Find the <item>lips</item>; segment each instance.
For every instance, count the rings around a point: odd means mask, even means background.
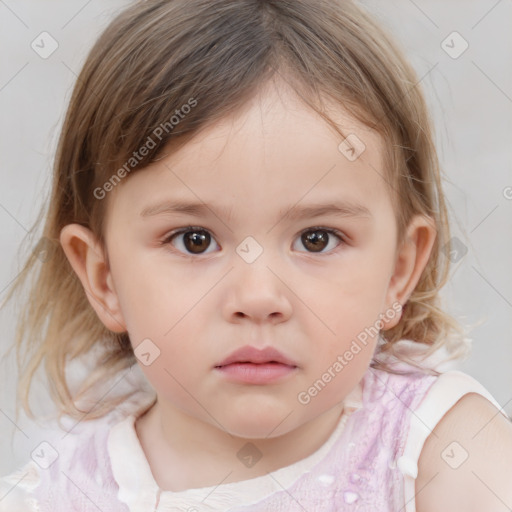
[[[272,347],[268,347],[262,350],[256,348],[251,346],[244,346],[230,354],[228,357],[216,365],[216,368],[225,366],[236,363],[249,363],[258,364],[277,363],[293,367],[298,366],[294,361],[284,355],[276,349]]]
[[[215,366],[214,371],[226,382],[230,382],[237,385],[252,386],[277,385],[293,377],[299,370],[295,362],[281,353],[276,349],[270,347],[260,350],[250,346],[245,346],[235,351],[225,359]]]

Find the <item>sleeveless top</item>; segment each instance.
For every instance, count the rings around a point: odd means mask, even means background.
[[[159,490],[134,429],[134,420],[152,404],[146,399],[137,404],[135,410],[114,424],[99,420],[77,434],[70,433],[51,442],[43,443],[32,452],[32,460],[21,469],[0,480],[0,511],[36,512],[161,512],[168,511],[197,512],[217,510],[233,512],[289,511],[362,512],[415,512],[415,482],[418,472],[418,460],[426,439],[445,414],[463,395],[473,392],[484,396],[507,417],[492,395],[474,378],[458,370],[450,370],[436,376],[401,362],[399,367],[408,371],[400,375],[369,367],[360,382],[344,401],[344,409],[336,428],[325,443],[309,457],[263,476],[243,481],[177,492]]]

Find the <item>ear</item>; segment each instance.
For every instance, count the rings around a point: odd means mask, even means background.
[[[416,215],[411,220],[406,231],[403,242],[397,252],[393,272],[388,287],[386,298],[387,309],[392,308],[393,304],[399,303],[403,307],[413,292],[429,259],[437,235],[434,222],[431,218],[421,215]],[[384,325],[383,330],[387,330],[397,325],[402,315],[393,315],[393,318],[387,318],[387,315],[383,315],[382,321]]]
[[[112,276],[108,268],[108,262],[96,238],[90,229],[78,224],[68,224],[60,232],[60,242],[67,258],[82,284],[91,305],[104,325],[113,332],[123,332],[127,331],[116,292],[113,285]]]

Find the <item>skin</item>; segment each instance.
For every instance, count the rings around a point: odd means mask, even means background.
[[[298,402],[297,395],[309,388],[349,347],[358,334],[382,317],[384,330],[395,326],[401,316],[383,317],[396,301],[403,305],[413,291],[428,260],[436,236],[431,220],[416,215],[409,226],[405,243],[396,247],[397,226],[384,176],[382,139],[335,105],[330,113],[347,133],[356,133],[367,149],[352,163],[337,148],[343,139],[281,82],[272,82],[238,112],[206,128],[180,150],[123,180],[109,195],[106,235],[108,262],[89,229],[73,223],[62,228],[61,244],[101,321],[114,332],[127,331],[135,348],[148,337],[161,353],[149,366],[139,365],[157,393],[157,404],[136,421],[136,430],[154,476],[161,489],[177,491],[255,478],[314,454],[333,432],[343,410],[343,401],[367,371],[377,340],[373,337],[326,387],[306,405]],[[272,345],[297,363],[295,373],[274,384],[252,385],[229,382],[213,368],[236,349],[248,344],[261,348]],[[282,210],[347,198],[370,209],[372,218],[345,218],[327,215],[313,219],[291,220],[278,213]],[[216,214],[198,217],[182,214],[163,214],[145,218],[139,215],[144,208],[165,199],[179,198],[206,203]],[[197,225],[212,235],[203,255],[190,253],[182,235],[165,245],[159,243],[174,230]],[[317,226],[338,229],[346,236],[344,242],[332,235],[319,254],[301,242],[301,231]],[[263,253],[249,264],[235,251],[248,235],[262,247]],[[263,455],[251,469],[244,466],[235,455],[250,440]],[[217,211],[213,204],[219,204],[232,214]]]

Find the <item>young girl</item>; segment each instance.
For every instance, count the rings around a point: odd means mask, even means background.
[[[0,482],[1,511],[380,511],[501,511],[512,507],[512,427],[498,403],[482,385],[460,370],[441,370],[442,363],[466,353],[460,327],[440,308],[438,292],[447,280],[450,236],[433,137],[417,77],[390,40],[362,9],[348,1],[316,0],[148,0],[135,3],[112,22],[94,46],[77,81],[60,138],[51,198],[41,243],[28,260],[9,297],[32,272],[37,272],[27,307],[20,319],[17,348],[23,359],[20,399],[30,415],[28,396],[33,373],[44,363],[53,397],[65,422],[65,434],[34,446],[30,462]],[[90,357],[90,375],[80,381],[69,364]],[[120,393],[125,381],[136,378],[133,388]]]

